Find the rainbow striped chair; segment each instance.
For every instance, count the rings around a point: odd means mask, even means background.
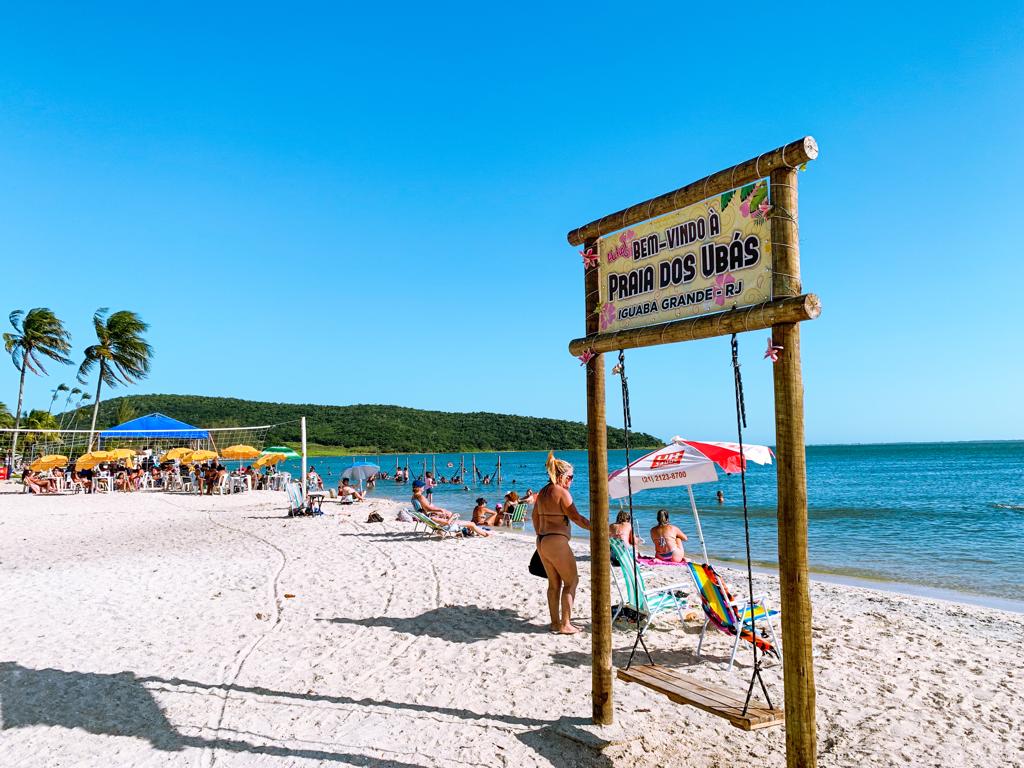
[[[690,562],[689,568],[698,591],[706,618],[697,647],[697,654],[699,658],[707,629],[711,625],[734,638],[732,652],[726,669],[732,668],[741,639],[756,643],[758,648],[766,654],[781,659],[781,653],[771,618],[779,614],[778,610],[768,610],[764,596],[756,596],[753,602],[740,602],[734,598],[719,575],[710,564]],[[756,625],[767,626],[768,638],[763,637],[754,631]]]

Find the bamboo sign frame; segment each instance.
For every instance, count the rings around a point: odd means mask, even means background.
[[[772,328],[772,345],[783,348],[773,368],[774,379],[778,492],[779,566],[781,597],[787,767],[816,767],[815,691],[811,639],[811,607],[808,586],[806,467],[799,322],[819,317],[821,306],[816,295],[802,293],[799,256],[797,186],[797,169],[818,156],[817,143],[808,136],[669,192],[588,223],[568,233],[569,243],[597,255],[598,238],[767,177],[771,187],[770,238],[773,259],[771,300],[748,307],[675,320],[661,324],[602,333],[596,304],[600,301],[599,269],[593,265],[585,270],[585,336],[570,341],[569,352],[586,360],[587,412],[591,526],[592,677],[593,721],[601,725],[613,721],[608,504],[608,467],[604,353],[621,350]]]

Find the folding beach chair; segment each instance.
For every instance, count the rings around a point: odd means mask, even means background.
[[[740,640],[757,643],[757,647],[765,653],[782,659],[771,617],[779,614],[779,610],[769,610],[766,606],[764,596],[755,596],[753,603],[737,601],[731,594],[721,578],[710,564],[701,564],[690,562],[689,568],[700,597],[706,620],[700,635],[697,651],[698,658],[709,624],[734,638],[733,648],[726,669],[732,669]],[[767,626],[768,638],[754,634],[755,620],[762,626]]]
[[[519,503],[513,510],[509,520],[509,527],[517,527],[525,529],[525,519],[528,507],[527,503]]]
[[[421,524],[424,526],[424,532],[433,535],[437,535],[442,539],[453,537],[461,534],[461,526],[457,518],[451,524],[442,524],[438,523],[431,518],[414,502],[412,513],[414,520],[414,531],[418,531]]]
[[[635,611],[640,618],[639,628],[641,633],[650,626],[658,615],[675,611],[682,623],[686,594],[684,588],[689,584],[672,584],[652,589],[647,587],[644,578],[643,571],[638,567],[634,569],[630,550],[622,540],[613,538],[609,541],[611,550],[620,565],[620,572],[625,588],[625,600],[621,602],[619,612],[626,607]]]
[[[289,499],[289,517],[307,515],[323,515],[322,511],[307,505],[303,497],[302,489],[300,484],[296,482],[287,484],[286,489]]]

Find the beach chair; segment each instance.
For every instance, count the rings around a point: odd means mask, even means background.
[[[509,526],[525,529],[525,520],[528,507],[527,503],[519,503],[513,510],[509,520]]]
[[[609,541],[611,550],[620,565],[619,571],[625,588],[625,599],[620,604],[619,610],[615,615],[616,619],[623,609],[628,608],[636,612],[639,617],[639,628],[641,632],[649,627],[657,616],[675,611],[682,623],[683,619],[683,610],[686,606],[686,593],[684,589],[689,584],[673,584],[649,589],[645,583],[643,571],[638,567],[634,569],[630,550],[622,540],[613,538]]]
[[[719,575],[711,565],[690,562],[689,568],[698,591],[706,618],[697,647],[697,654],[700,658],[702,646],[709,624],[734,638],[732,650],[726,669],[731,669],[741,640],[757,643],[758,648],[766,654],[781,659],[781,654],[771,618],[779,614],[779,610],[768,610],[763,596],[755,596],[754,602],[735,600]],[[767,625],[768,638],[754,634],[755,620],[763,627]]]
[[[288,484],[285,489],[289,498],[289,517],[308,515],[323,515],[322,511],[317,510],[307,505],[303,497],[301,485],[297,482],[293,482]]]
[[[446,525],[438,523],[428,516],[422,509],[417,502],[413,501],[413,505],[412,514],[414,518],[414,531],[418,531],[420,524],[424,526],[424,532],[432,535],[436,535],[443,539],[456,536],[461,534],[461,526],[457,518],[451,523]]]

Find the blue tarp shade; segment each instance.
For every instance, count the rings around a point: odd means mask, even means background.
[[[99,435],[100,439],[129,438],[170,439],[179,438],[183,440],[209,439],[209,432],[164,415],[159,413],[153,413],[129,421],[112,428],[102,431]]]

